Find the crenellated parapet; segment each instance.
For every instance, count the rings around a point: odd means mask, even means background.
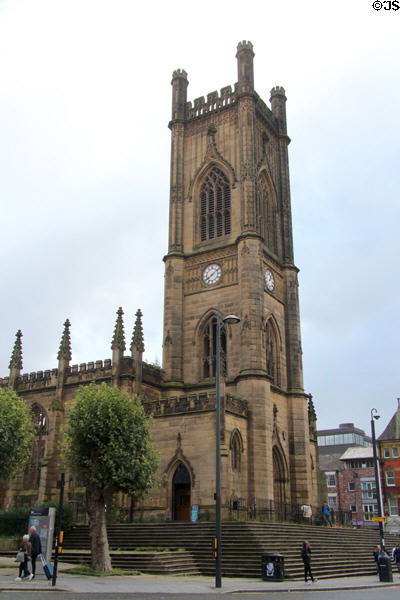
[[[287,131],[286,114],[286,100],[285,89],[280,86],[276,86],[271,89],[271,94],[270,99],[272,112],[278,123],[279,127],[279,131],[282,135],[286,135]]]
[[[51,386],[55,386],[57,381],[58,369],[51,369],[53,370],[37,371],[38,372],[25,373],[16,378],[15,383],[15,389],[17,392],[34,389],[42,389]],[[9,377],[0,378],[0,387],[7,387],[9,383]]]
[[[216,91],[208,93],[206,98],[203,96],[196,98],[193,102],[193,106],[191,101],[186,103],[186,118],[189,120],[206,115],[213,112],[217,112],[230,106],[237,102],[237,85],[236,83],[233,92],[231,84],[220,89],[220,94]]]
[[[167,398],[163,398],[159,400],[151,401],[144,401],[144,406],[146,414],[156,417],[160,417],[180,414],[185,413],[206,412],[215,411],[216,402],[215,393],[210,394],[204,393],[199,393]],[[247,418],[248,414],[248,406],[246,401],[226,394],[225,399],[225,411],[241,417]]]
[[[109,359],[99,360],[67,366],[64,372],[64,387],[91,383],[92,381],[99,382],[111,380],[112,372],[112,360],[108,358]],[[58,368],[57,368],[22,374],[15,380],[16,392],[40,391],[52,388],[56,388],[59,372]],[[162,385],[163,372],[161,368],[151,364],[143,363],[143,379],[145,383]],[[120,365],[120,376],[136,379],[136,373],[135,364],[131,357],[124,356]],[[0,378],[0,387],[5,388],[9,388],[9,377]]]
[[[186,83],[188,79],[188,75],[187,72],[183,69],[179,69],[179,68],[175,70],[174,69],[172,76],[172,80],[178,79],[180,78],[186,81]]]

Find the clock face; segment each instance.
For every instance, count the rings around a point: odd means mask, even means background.
[[[222,267],[218,264],[214,263],[209,265],[204,269],[202,277],[203,281],[206,285],[212,285],[217,283],[221,279],[222,271]]]
[[[275,281],[273,273],[268,269],[267,269],[265,273],[265,278],[266,286],[269,291],[273,291],[275,287]]]

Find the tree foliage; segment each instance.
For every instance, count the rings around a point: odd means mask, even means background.
[[[137,500],[154,485],[155,472],[158,465],[158,457],[150,438],[149,429],[149,422],[139,398],[133,398],[115,387],[109,387],[104,383],[100,386],[93,383],[88,386],[81,387],[69,411],[65,436],[67,461],[78,480],[86,488],[86,492],[92,542],[92,568],[106,571],[111,569],[105,525],[104,505],[110,503],[113,495],[118,492],[126,493]]]
[[[25,465],[29,459],[32,450],[33,426],[30,412],[25,400],[20,397],[12,390],[0,388],[0,478],[5,479],[9,479],[18,473]]]
[[[150,438],[148,422],[142,405],[138,397],[132,398],[117,388],[107,386],[104,382],[100,387],[94,383],[80,389],[69,412],[66,433],[68,463],[82,485],[100,490],[107,496],[122,491],[138,499],[154,484],[154,474],[158,464],[158,458]]]

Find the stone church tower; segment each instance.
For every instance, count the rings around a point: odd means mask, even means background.
[[[284,88],[272,88],[269,108],[254,90],[252,43],[244,41],[237,46],[238,83],[187,102],[188,77],[186,71],[176,70],[172,77],[171,160],[169,243],[165,263],[163,370],[143,362],[144,340],[141,310],[137,311],[130,352],[127,357],[122,312],[119,308],[111,348],[113,358],[71,366],[70,322],[66,321],[58,355],[58,369],[22,375],[21,331],[18,335],[10,365],[10,376],[0,380],[0,385],[12,387],[30,403],[37,433],[31,462],[23,476],[0,494],[0,507],[29,494],[32,502],[57,497],[58,447],[61,426],[66,418],[65,408],[80,387],[96,380],[117,386],[131,394],[140,393],[147,413],[152,415],[151,432],[160,454],[159,485],[134,509],[146,518],[190,519],[190,505],[199,505],[201,518],[212,518],[215,509],[216,471],[215,457],[216,439],[216,344],[218,311],[222,319],[230,313],[240,318],[239,324],[228,324],[220,331],[221,357],[221,498],[223,515],[235,509],[244,516],[255,513],[275,518],[290,518],[288,506],[317,503],[317,469],[316,420],[311,397],[304,393],[297,274],[293,253],[286,121]],[[82,494],[71,476],[66,476],[68,501],[78,503]],[[121,497],[122,506],[128,510],[131,501]]]
[[[216,319],[218,307],[222,317],[232,312],[240,317],[240,325],[228,325],[221,335],[222,358],[224,365],[222,432],[223,506],[237,502],[313,503],[316,491],[316,453],[315,438],[310,439],[309,397],[304,394],[303,386],[297,270],[294,263],[292,234],[285,102],[285,90],[279,86],[272,89],[270,110],[254,90],[253,45],[243,40],[237,47],[238,82],[233,89],[228,86],[191,102],[187,101],[188,77],[184,70],[175,71],[172,78],[171,161],[169,245],[165,261],[164,344],[163,364],[167,397],[193,395],[214,400],[215,379]],[[186,420],[180,444],[189,446],[194,471],[200,472],[200,490],[192,496],[191,503],[212,503],[215,475],[215,432],[214,417],[204,405],[202,417]]]

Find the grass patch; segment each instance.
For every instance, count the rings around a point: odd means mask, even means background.
[[[111,572],[107,572],[99,571],[93,569],[89,566],[85,565],[79,565],[81,566],[74,567],[63,573],[64,574],[69,574],[89,576],[94,576],[98,577],[105,576],[138,575],[141,573],[135,570],[126,570],[118,568],[113,568]]]

